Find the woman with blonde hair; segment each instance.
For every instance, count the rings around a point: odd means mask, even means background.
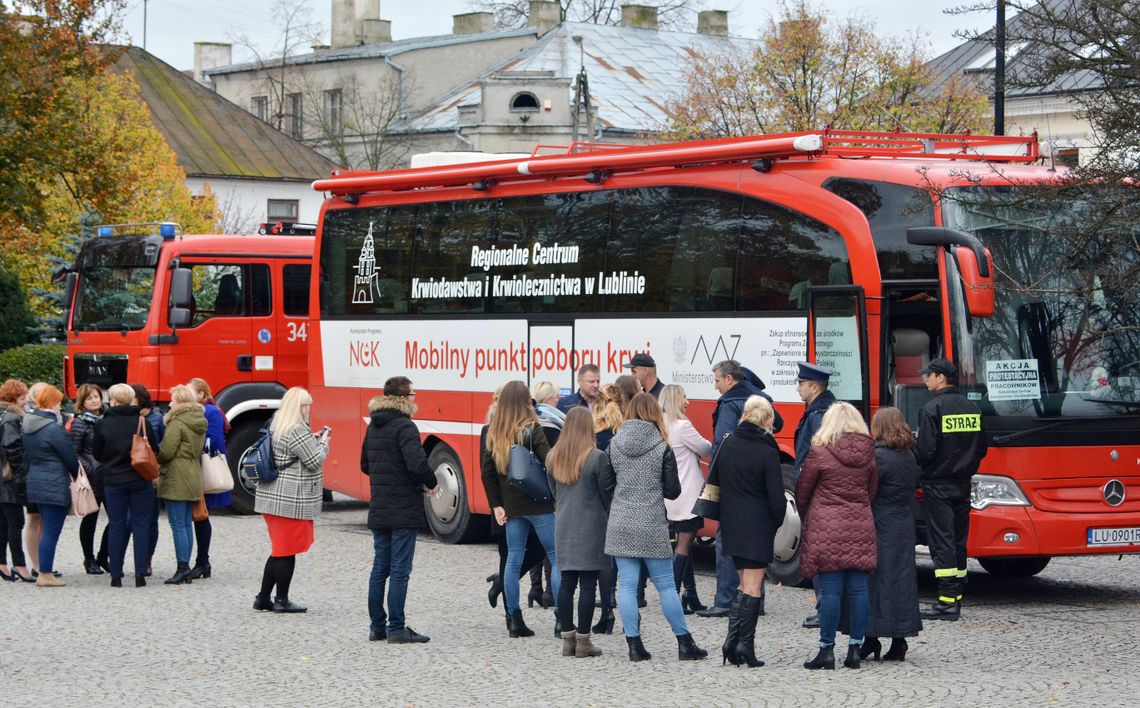
[[[663,611],[678,642],[678,656],[680,660],[705,659],[707,652],[696,645],[688,628],[673,579],[668,523],[664,500],[677,498],[681,491],[675,457],[668,443],[668,437],[660,407],[651,394],[641,393],[633,397],[627,409],[628,417],[611,443],[608,450],[616,481],[606,532],[605,552],[616,559],[620,580],[619,607],[631,662],[651,659],[640,637],[640,615],[636,594],[640,567],[644,562],[658,592]]]
[[[601,650],[593,646],[590,636],[594,610],[594,600],[599,571],[613,562],[604,553],[606,521],[615,483],[613,472],[606,454],[597,449],[590,412],[581,407],[574,407],[568,412],[560,439],[547,457],[547,466],[557,506],[555,517],[555,531],[558,566],[562,580],[557,606],[562,628],[563,656],[589,657],[601,655]],[[573,608],[575,587],[579,589],[577,623],[575,628]]]
[[[253,605],[254,609],[286,613],[306,612],[307,608],[289,601],[289,592],[297,555],[308,551],[314,540],[314,519],[321,512],[323,493],[323,464],[328,454],[328,432],[313,435],[310,426],[312,396],[302,387],[292,387],[282,398],[281,406],[271,420],[272,446],[278,476],[273,482],[258,482],[255,500],[255,511],[262,514],[267,526],[271,544],[271,553],[266,562],[261,587]],[[277,595],[271,601],[270,594],[275,586]]]
[[[157,453],[160,470],[158,482],[158,497],[164,500],[175,548],[177,567],[175,574],[166,580],[164,584],[183,584],[192,582],[192,569],[189,563],[194,543],[194,536],[192,512],[194,504],[202,495],[202,473],[200,461],[207,428],[207,422],[196,394],[188,385],[177,385],[170,389],[171,406],[164,418],[166,430]]]
[[[58,423],[63,393],[53,385],[45,384],[36,389],[32,401],[35,409],[22,419],[22,438],[27,470],[27,498],[29,503],[37,506],[43,519],[43,530],[39,545],[39,573],[37,577],[37,587],[58,587],[66,584],[53,574],[56,547],[71,504],[70,483],[78,474],[79,460],[63,426]]]
[[[849,668],[860,668],[859,648],[863,642],[868,620],[867,575],[875,568],[877,559],[875,529],[871,506],[877,487],[874,443],[859,412],[848,403],[837,402],[828,409],[815,436],[796,487],[796,499],[804,524],[799,570],[806,577],[819,576],[820,628],[819,650],[815,658],[804,663],[807,669],[833,669],[835,637],[845,597],[850,618],[849,651],[843,665]]]
[[[27,569],[22,536],[25,522],[26,488],[26,469],[21,430],[28,388],[23,382],[15,379],[7,379],[0,387],[0,445],[3,449],[0,458],[0,467],[6,467],[6,473],[0,480],[0,579],[11,581],[35,582]],[[8,573],[7,552],[10,548],[12,559],[11,572]]]
[[[511,446],[518,445],[530,449],[543,464],[549,451],[548,441],[542,431],[526,384],[520,381],[510,381],[503,387],[488,428],[481,463],[483,484],[497,524],[505,527],[508,555],[503,577],[504,599],[508,616],[508,634],[513,638],[534,635],[523,620],[519,603],[519,579],[529,531],[534,530],[553,565],[551,584],[556,597],[560,586],[554,535],[554,511],[552,502],[532,499],[516,487],[506,484]]]
[[[193,378],[187,384],[195,393],[198,401],[204,408],[203,413],[207,422],[206,441],[206,453],[212,457],[225,456],[227,452],[225,435],[229,430],[229,425],[224,414],[214,401],[209,384],[202,378]],[[194,531],[197,550],[195,561],[191,574],[191,579],[210,578],[212,573],[212,567],[210,563],[210,553],[212,538],[212,524],[208,515],[204,519],[194,522]],[[229,491],[218,493],[204,494],[205,503],[208,509],[222,508],[230,505],[232,496]]]
[[[704,520],[691,512],[704,483],[704,477],[700,468],[700,459],[709,455],[712,447],[710,442],[702,437],[685,414],[689,403],[683,387],[671,383],[662,389],[659,399],[671,446],[677,460],[678,474],[681,486],[681,493],[676,500],[666,500],[665,504],[671,529],[676,538],[673,560],[674,579],[679,593],[685,587],[681,600],[686,615],[706,608],[698,598],[692,565],[690,561],[690,549],[697,532],[702,528]]]
[[[596,437],[596,444],[599,449],[605,451],[613,437],[619,431],[624,420],[624,409],[622,391],[614,384],[605,384],[600,387],[598,403],[593,407],[593,418]]]
[[[767,566],[772,561],[775,535],[784,519],[786,504],[778,445],[772,435],[775,411],[767,398],[753,394],[745,400],[740,424],[721,444],[714,467],[709,474],[709,485],[718,487],[720,495],[720,529],[723,554],[732,557],[739,579],[738,588],[731,604],[727,634],[722,647],[722,662],[756,667],[765,665],[756,655],[754,642],[757,622],[762,610],[762,587]]]

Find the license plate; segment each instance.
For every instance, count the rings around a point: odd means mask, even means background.
[[[1087,546],[1139,545],[1140,545],[1140,527],[1125,527],[1121,528],[1100,528],[1088,529],[1087,538]]]

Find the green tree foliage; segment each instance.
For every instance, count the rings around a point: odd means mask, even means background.
[[[29,308],[22,288],[17,277],[0,266],[0,351],[20,346],[28,342],[30,329],[34,326],[34,318]]]
[[[67,348],[61,344],[29,344],[0,352],[0,380],[15,378],[29,383],[42,381],[52,384],[63,390],[63,361]]]

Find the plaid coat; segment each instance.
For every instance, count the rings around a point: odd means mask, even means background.
[[[328,442],[318,442],[304,422],[296,425],[273,444],[274,456],[279,472],[278,478],[271,483],[258,483],[255,501],[255,512],[290,518],[312,520],[318,515],[322,507],[323,475],[322,465],[328,454]]]

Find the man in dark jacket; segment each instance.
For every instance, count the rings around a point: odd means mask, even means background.
[[[957,367],[945,358],[937,358],[920,370],[927,387],[934,395],[920,411],[915,455],[922,470],[923,503],[928,516],[927,527],[930,551],[940,594],[935,603],[921,614],[926,619],[956,621],[960,615],[960,604],[966,582],[966,548],[969,525],[971,481],[987,451],[980,410],[955,388]]]
[[[739,424],[745,403],[751,395],[760,395],[772,403],[772,398],[763,392],[764,384],[755,374],[734,360],[724,360],[713,366],[714,386],[721,395],[717,402],[713,414],[714,433],[712,443],[712,452],[714,456],[725,435],[735,430]],[[739,583],[739,578],[731,557],[721,552],[721,538],[718,530],[715,546],[716,552],[717,586],[713,607],[698,611],[699,616],[714,617],[725,617],[729,615],[731,604]],[[774,406],[773,432],[781,430],[784,422]]]
[[[579,388],[577,392],[558,401],[556,408],[565,413],[577,406],[583,406],[592,409],[599,396],[600,382],[600,371],[597,365],[591,364],[585,364],[578,369],[577,378]]]
[[[647,353],[637,353],[631,357],[630,361],[624,364],[622,368],[629,368],[630,372],[642,387],[645,392],[649,393],[659,400],[660,395],[666,385],[658,379],[656,371],[656,363],[652,356]]]
[[[405,624],[404,608],[418,531],[426,526],[423,497],[436,489],[437,480],[429,465],[421,443],[418,429],[411,419],[417,409],[412,383],[407,377],[397,376],[386,380],[382,395],[374,397],[368,404],[372,420],[366,432],[361,455],[361,471],[369,476],[371,496],[369,506],[368,525],[374,536],[374,562],[370,578],[368,601],[371,623],[369,639],[375,641],[386,639],[391,644],[428,642],[429,638],[416,632]],[[387,591],[387,615],[384,606],[384,590],[389,580]]]

